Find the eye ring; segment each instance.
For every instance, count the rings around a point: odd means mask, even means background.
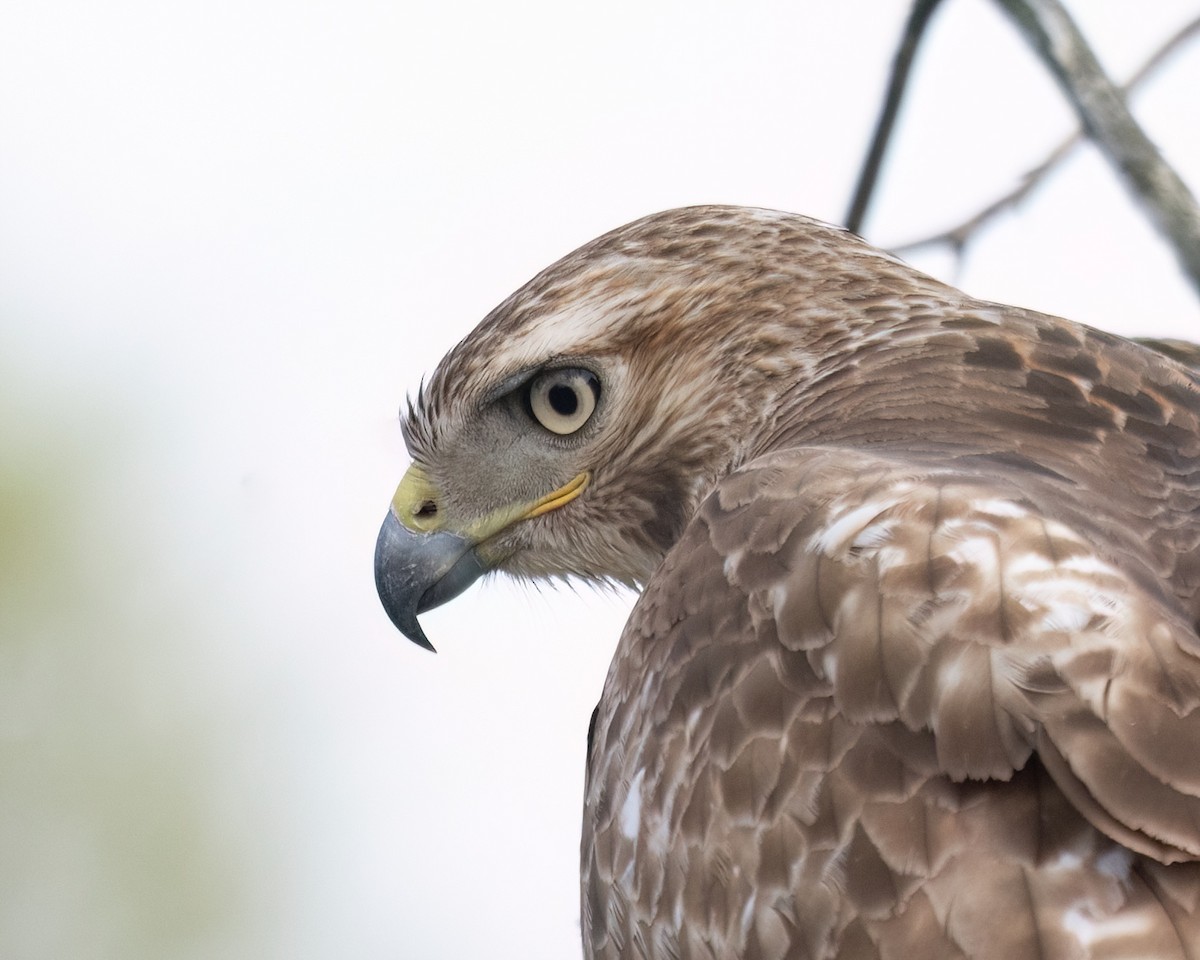
[[[596,408],[600,393],[599,379],[591,371],[579,368],[564,368],[542,372],[529,382],[527,400],[529,412],[540,425],[553,433],[564,436],[575,433],[587,423]]]

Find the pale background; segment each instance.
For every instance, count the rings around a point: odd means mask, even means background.
[[[402,640],[377,606],[370,566],[375,534],[405,459],[394,413],[406,391],[499,300],[540,268],[592,236],[649,211],[698,202],[746,203],[841,218],[908,2],[488,2],[14,0],[0,17],[0,956],[8,960],[118,958],[578,958],[577,844],[585,728],[630,597],[485,584],[423,620],[437,657]],[[1072,124],[1061,97],[1006,21],[982,0],[947,2],[928,40],[868,236],[884,245],[946,226],[1012,185]],[[1200,310],[1172,260],[1094,154],[1084,150],[956,264],[944,254],[915,261],[977,294],[1058,313],[1126,334],[1197,336]],[[1108,68],[1122,78],[1198,8],[1195,0],[1086,0],[1072,5]],[[1137,114],[1192,186],[1200,185],[1200,47],[1190,47],[1136,101]]]

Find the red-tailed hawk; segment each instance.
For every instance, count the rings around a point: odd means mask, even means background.
[[[384,606],[405,635],[428,646],[415,616],[455,595],[484,571],[616,581],[645,588],[620,640],[590,732],[582,847],[583,940],[586,957],[679,960],[871,958],[1199,958],[1200,950],[1200,381],[1185,345],[1156,350],[1061,319],[972,299],[838,229],[791,213],[702,206],[650,216],[596,239],[544,271],[505,301],[444,359],[407,410],[403,431],[413,459],[379,535],[375,574]]]

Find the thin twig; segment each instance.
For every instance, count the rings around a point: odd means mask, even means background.
[[[1082,129],[1077,129],[1072,135],[1066,138],[1041,162],[1023,175],[1017,186],[970,217],[941,232],[889,248],[894,252],[901,255],[932,246],[950,246],[958,257],[977,233],[999,214],[1020,204],[1041,182],[1055,168],[1084,140],[1085,135]],[[1174,34],[1131,76],[1122,89],[1123,94],[1129,95],[1133,93],[1164,64],[1177,49],[1200,32],[1200,17],[1196,17]]]
[[[1119,90],[1110,82],[1085,40],[1058,0],[998,0],[1058,81],[1092,141],[1113,166],[1124,184],[1172,247],[1184,271],[1200,292],[1200,208],[1185,184],[1132,117]]]
[[[909,73],[919,45],[933,14],[942,0],[915,0],[894,58],[887,91],[867,155],[864,161],[844,223],[851,232],[860,233],[870,203],[907,83]]]

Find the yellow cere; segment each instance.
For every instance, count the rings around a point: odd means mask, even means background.
[[[412,464],[403,476],[392,499],[391,506],[393,512],[401,524],[415,532],[429,532],[436,529],[444,523],[444,515],[438,507],[440,498],[439,491],[423,470]],[[432,509],[422,509],[427,504],[432,505]]]
[[[441,505],[440,493],[423,469],[413,464],[405,473],[392,500],[392,509],[398,520],[411,531],[426,534],[447,527],[448,519]],[[451,530],[479,543],[518,521],[543,515],[561,507],[578,497],[586,488],[590,480],[590,472],[584,471],[563,486],[531,502],[506,505],[464,528]]]

